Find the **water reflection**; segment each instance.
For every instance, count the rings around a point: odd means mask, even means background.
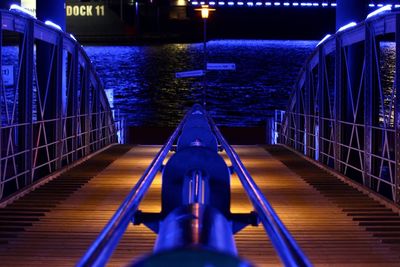
[[[84,47],[93,61],[104,82],[106,88],[114,90],[115,105],[127,116],[129,125],[146,125],[159,126],[176,125],[183,115],[185,110],[196,102],[200,102],[203,85],[203,78],[175,79],[175,72],[201,69],[203,62],[203,46],[201,42],[194,44],[172,44],[145,46]],[[208,42],[208,54],[209,62],[234,62],[237,67],[237,71],[215,71],[207,73],[207,106],[217,123],[221,125],[235,125],[246,126],[263,125],[267,115],[276,108],[282,108],[286,105],[288,96],[292,86],[297,78],[297,74],[306,58],[315,46],[316,42],[312,41],[274,41],[225,40]]]

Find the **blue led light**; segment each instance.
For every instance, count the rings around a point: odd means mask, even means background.
[[[75,41],[77,41],[77,39],[73,36],[75,35],[69,34],[71,38]]]
[[[282,5],[287,6],[291,5],[289,4],[291,3],[286,2]]]
[[[262,6],[262,2],[256,2],[256,6]]]
[[[248,7],[249,6],[253,6],[255,4],[252,2],[247,2]]]
[[[340,32],[353,27],[357,25],[355,22],[351,22],[339,28],[337,32]]]
[[[244,3],[242,2],[237,2],[237,5],[242,6],[243,6]]]
[[[380,8],[374,11],[367,15],[367,19],[368,19],[382,13],[386,12],[391,11],[392,7],[392,5],[387,5],[385,6]]]
[[[328,34],[316,45],[317,47],[323,43],[332,36],[329,34]]]
[[[328,3],[322,3],[322,7],[327,7],[328,5]]]
[[[267,6],[271,6],[273,4],[270,2],[266,2],[265,5]]]
[[[280,6],[282,4],[279,2],[274,2],[274,6]]]
[[[333,7],[336,7],[338,5],[335,3],[331,3],[332,8]]]
[[[208,5],[212,6],[216,4],[214,1],[212,1],[208,3],[210,4]]]
[[[228,2],[227,4],[230,6],[234,6],[234,2]]]
[[[400,8],[400,5],[398,4],[397,4],[393,7],[398,8]]]
[[[378,7],[383,7],[383,4],[377,4]]]
[[[192,4],[194,5],[198,5],[198,2],[197,1],[193,1]],[[136,3],[137,3],[137,2],[136,1]]]
[[[200,2],[201,5],[205,5],[205,2],[203,1]]]
[[[295,2],[291,4],[294,6],[299,6],[299,3]]]
[[[53,21],[46,20],[45,23],[45,25],[49,26],[58,30],[62,31],[62,28],[58,25],[52,22]]]
[[[369,4],[369,7],[375,7],[375,4]]]
[[[319,3],[312,3],[312,6],[319,6]]]
[[[222,6],[225,5],[225,2],[221,2],[223,1],[219,2],[218,1],[218,5]]]

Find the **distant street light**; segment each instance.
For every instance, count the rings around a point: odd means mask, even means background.
[[[203,56],[204,72],[208,71],[207,70],[207,49],[206,45],[207,39],[206,35],[207,33],[207,20],[209,16],[210,12],[215,11],[215,9],[211,8],[210,9],[208,5],[201,5],[203,6],[199,9],[195,9],[196,11],[200,11],[203,19],[203,26],[204,24],[203,31]],[[206,104],[206,75],[204,75],[203,82],[203,105],[205,108]]]

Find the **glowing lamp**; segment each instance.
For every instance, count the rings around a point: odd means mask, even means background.
[[[213,11],[215,11],[215,9],[211,8],[210,9],[208,5],[201,5],[203,6],[199,9],[195,9],[196,11],[200,11],[201,12],[201,16],[203,19],[207,19],[209,17],[209,13]]]

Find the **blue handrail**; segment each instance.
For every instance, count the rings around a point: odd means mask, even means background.
[[[284,225],[253,179],[244,166],[239,157],[232,147],[228,144],[211,118],[209,116],[209,120],[218,139],[231,161],[234,169],[259,216],[260,220],[274,247],[285,266],[312,266],[308,259]]]
[[[141,201],[149,188],[160,169],[164,160],[168,154],[171,148],[179,134],[186,119],[185,117],[165,144],[158,153],[144,173],[138,182],[131,191],[105,227],[77,265],[78,266],[105,266],[113,252],[117,246],[128,226]]]

